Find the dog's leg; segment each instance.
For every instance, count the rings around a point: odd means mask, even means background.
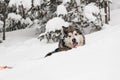
[[[72,48],[65,47],[63,48],[59,48],[55,49],[55,51],[48,53],[45,57],[45,58],[52,55],[53,54],[58,52],[70,50]]]
[[[55,50],[55,51],[48,53],[45,57],[45,58],[52,55],[53,54],[57,52],[58,52],[62,51],[58,48],[56,49]]]
[[[82,33],[83,41],[83,45],[85,45],[86,44],[85,37]]]

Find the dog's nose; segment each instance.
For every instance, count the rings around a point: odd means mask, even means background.
[[[76,42],[76,41],[75,37],[73,40],[72,38],[72,42]]]

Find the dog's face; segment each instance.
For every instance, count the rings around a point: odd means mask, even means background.
[[[84,45],[84,38],[82,34],[78,28],[77,26],[73,25],[68,27],[63,27],[63,31],[65,36],[64,35],[64,39],[65,45],[71,48],[75,48],[75,47]]]

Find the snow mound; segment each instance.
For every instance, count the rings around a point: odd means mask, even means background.
[[[47,22],[46,27],[46,32],[48,32],[62,29],[62,26],[67,26],[65,27],[69,26],[69,23],[65,22],[62,18],[58,17],[56,17],[52,19]]]
[[[65,4],[72,1],[70,0],[63,0],[63,3],[61,4]]]
[[[9,70],[4,70],[0,71],[0,79],[5,80],[10,80],[8,79],[15,80],[62,80],[120,80],[120,76],[119,78],[120,72],[120,51],[119,49],[120,45],[119,40],[120,42],[120,37],[118,37],[120,34],[120,26],[112,27],[111,26],[103,30],[86,36],[86,42],[87,42],[85,46],[72,49],[72,50],[60,52],[61,53],[57,53],[49,57],[45,58],[41,58],[43,55],[40,54],[47,54],[47,52],[54,50],[57,46],[57,44],[48,44],[40,43],[39,40],[33,39],[32,39],[22,42],[18,45],[14,44],[14,45],[15,46],[6,48],[1,48],[1,52],[6,52],[4,53],[0,53],[1,54],[0,57],[0,64],[5,64],[6,62],[8,66],[10,63],[13,67],[13,69]],[[10,39],[13,40],[13,37]],[[14,33],[14,35],[18,35],[16,34]]]
[[[57,15],[66,15],[67,14],[67,10],[65,6],[63,5],[59,5],[57,8]]]
[[[95,21],[96,19],[96,17],[92,14],[98,15],[100,12],[99,8],[96,6],[95,7],[95,3],[92,3],[88,4],[86,7],[85,5],[84,13],[87,19],[89,19],[91,21]]]

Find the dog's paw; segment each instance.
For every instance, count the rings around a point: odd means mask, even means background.
[[[49,54],[45,55],[45,58],[52,55],[52,53],[47,53]]]

